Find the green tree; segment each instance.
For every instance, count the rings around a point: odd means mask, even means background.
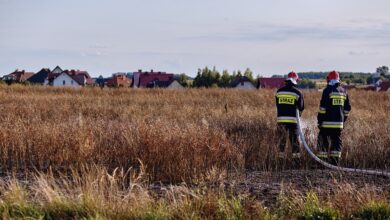
[[[203,68],[205,69],[198,69],[198,72],[196,77],[195,78],[193,83],[194,87],[204,87],[208,88],[215,84],[216,85],[218,85],[221,75],[220,74],[216,69],[215,66],[212,70],[207,67]]]
[[[387,75],[389,72],[389,67],[387,66],[380,66],[382,67],[378,67],[376,70],[376,72],[380,74],[382,76]]]
[[[180,74],[179,77],[178,82],[182,85],[186,87],[188,86],[188,76],[184,73]]]
[[[222,75],[219,82],[219,86],[222,87],[227,87],[232,81],[232,77],[227,70],[223,70]]]
[[[317,88],[316,87],[316,83],[312,81],[309,79],[303,79],[299,81],[298,84],[298,88],[311,89]]]
[[[245,75],[250,81],[255,82],[255,80],[253,76],[253,72],[248,68],[247,68],[244,73],[244,77]]]

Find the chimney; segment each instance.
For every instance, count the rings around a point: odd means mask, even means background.
[[[142,73],[142,69],[138,69],[138,72],[141,73]]]
[[[151,73],[153,73],[153,69],[151,69]]]

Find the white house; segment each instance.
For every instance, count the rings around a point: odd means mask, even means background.
[[[46,85],[51,85],[52,79],[54,78],[63,72],[63,70],[58,66],[56,66],[46,77],[43,84]]]
[[[177,80],[173,80],[168,86],[167,89],[184,89],[183,85],[180,84]]]
[[[147,88],[158,88],[175,89],[184,89],[183,85],[182,85],[176,80],[172,80],[174,79],[167,81],[162,81],[158,80],[152,81],[147,84]]]
[[[81,85],[73,78],[69,75],[66,73],[64,72],[61,74],[53,80],[53,86],[56,87],[81,87]]]
[[[237,89],[242,89],[251,90],[256,89],[256,88],[252,82],[245,76],[238,76],[230,85],[229,87]]]

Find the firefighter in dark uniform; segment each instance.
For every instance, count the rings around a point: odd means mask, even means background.
[[[327,78],[328,84],[326,88],[324,89],[320,103],[320,107],[318,115],[318,126],[320,130],[319,132],[317,148],[317,156],[323,160],[328,162],[334,165],[338,165],[340,157],[341,159],[342,143],[341,134],[344,127],[344,124],[348,117],[351,107],[347,92],[340,86],[340,77],[338,72],[333,71],[328,74]]]
[[[279,158],[284,158],[286,157],[285,153],[286,143],[288,141],[292,147],[292,151],[293,161],[299,161],[300,155],[300,150],[298,137],[297,118],[297,108],[301,114],[304,109],[304,100],[303,95],[296,87],[298,79],[298,75],[294,72],[290,72],[287,77],[285,81],[285,85],[277,91],[276,95],[277,117],[277,134],[279,138]]]

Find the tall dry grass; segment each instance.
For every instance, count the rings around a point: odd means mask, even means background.
[[[90,88],[82,89],[61,89],[41,87],[15,86],[1,86],[0,91],[0,163],[2,172],[37,169],[44,170],[50,167],[63,171],[93,164],[113,169],[117,167],[136,167],[143,163],[150,180],[173,182],[202,178],[211,170],[239,171],[244,169],[271,170],[277,168],[276,160],[277,142],[275,120],[274,91],[265,90],[253,91],[242,91],[223,89],[193,89],[181,91],[155,90],[107,89]],[[350,167],[386,169],[390,166],[390,118],[388,114],[390,107],[390,94],[359,91],[351,91],[350,96],[353,109],[344,132],[343,164]],[[306,106],[303,119],[307,139],[312,146],[316,144],[316,115],[321,93],[313,91],[304,91]],[[306,156],[302,168],[308,167],[312,161]]]
[[[0,180],[0,215],[2,219],[270,219],[390,219],[389,191],[383,191],[372,186],[360,187],[344,182],[334,184],[334,188],[330,191],[324,191],[320,186],[305,193],[291,185],[282,185],[282,189],[275,204],[271,207],[265,207],[262,200],[266,198],[255,198],[246,193],[238,194],[231,190],[224,187],[209,188],[205,182],[199,183],[197,187],[188,187],[187,185],[163,186],[156,191],[149,185],[143,169],[134,170],[117,169],[110,171],[103,167],[84,167],[72,171],[72,175],[58,176],[50,172],[36,174],[30,182],[26,183],[16,179]]]

